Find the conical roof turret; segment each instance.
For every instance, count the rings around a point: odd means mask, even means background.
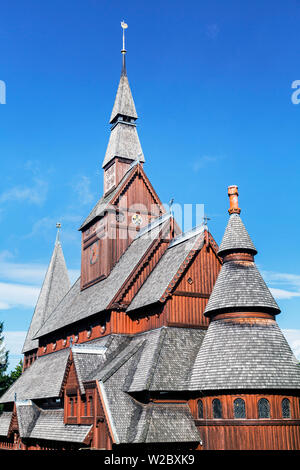
[[[70,282],[61,244],[57,233],[54,249],[52,255],[43,283],[28,332],[26,337],[22,352],[25,353],[38,347],[38,340],[32,339],[70,288]]]
[[[237,187],[229,187],[230,205],[230,217],[220,249],[219,253],[223,260],[223,264],[206,307],[205,315],[210,317],[210,323],[192,368],[189,389],[193,391],[208,391],[213,394],[226,390],[241,391],[276,390],[276,392],[284,390],[300,389],[300,370],[298,362],[280,329],[275,319],[275,315],[280,313],[278,306],[255,265],[254,260],[256,250],[245,228],[240,219],[237,196]]]
[[[275,315],[281,312],[270,291],[264,281],[254,262],[254,256],[257,251],[240,217],[241,210],[238,206],[238,190],[237,186],[229,186],[228,191],[230,199],[230,217],[218,253],[223,259],[223,265],[213,289],[205,310],[205,315],[209,316],[221,311],[225,312],[244,311],[248,309],[252,310],[256,309],[270,312]]]

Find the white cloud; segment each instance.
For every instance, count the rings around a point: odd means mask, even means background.
[[[46,198],[48,190],[48,184],[44,181],[35,177],[33,185],[27,187],[25,186],[16,186],[11,188],[4,192],[0,196],[0,203],[11,201],[15,201],[28,202],[32,204],[41,205],[43,204]]]
[[[296,357],[300,360],[300,330],[296,329],[282,329],[283,333],[287,340]]]
[[[9,351],[9,353],[13,355],[17,355],[21,353],[27,332],[25,331],[5,331],[3,332],[4,340],[4,346],[7,351]]]
[[[261,270],[261,273],[264,279],[273,295],[277,299],[289,299],[297,297],[300,297],[300,275],[296,274],[285,273]]]
[[[11,281],[25,283],[41,284],[44,278],[46,270],[47,269],[45,265],[32,263],[15,263],[11,261],[12,255],[7,252],[2,252],[0,255],[0,279],[6,281]]]
[[[94,200],[94,194],[92,193],[90,188],[91,184],[90,178],[84,175],[83,175],[78,178],[78,179],[76,183],[72,185],[73,188],[77,194],[80,204],[84,205],[89,204],[91,204]]]
[[[270,290],[275,299],[290,299],[294,297],[300,297],[300,292],[294,292],[282,289],[275,288],[269,287]]]
[[[35,286],[27,285],[16,284],[12,283],[0,282],[0,302],[2,306],[5,304],[10,308],[15,306],[24,307],[34,307],[36,303],[39,294],[40,288]]]

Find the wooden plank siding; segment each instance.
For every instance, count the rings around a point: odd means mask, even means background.
[[[300,450],[300,405],[298,393],[294,395],[288,394],[272,394],[268,393],[264,394],[261,393],[241,394],[232,393],[209,396],[203,396],[189,400],[189,405],[203,442],[202,450]],[[236,398],[241,398],[245,401],[246,409],[246,418],[242,419],[234,419],[234,407],[233,403]],[[265,398],[269,401],[270,407],[270,418],[258,418],[258,402],[261,398]],[[212,412],[212,401],[216,398],[220,399],[222,406],[222,418],[214,419]],[[284,398],[288,398],[291,406],[291,413],[290,418],[282,418],[281,403]],[[198,420],[198,415],[197,406],[199,398],[203,401],[203,418]]]

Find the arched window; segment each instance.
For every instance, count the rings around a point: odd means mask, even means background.
[[[234,417],[238,419],[245,418],[246,418],[245,403],[244,399],[238,398],[234,400]]]
[[[259,400],[258,405],[258,414],[259,418],[270,418],[270,406],[269,401],[265,398],[263,398]]]
[[[199,399],[197,403],[198,411],[198,419],[203,419],[203,403],[201,399]]]
[[[284,398],[281,403],[282,409],[282,417],[285,418],[290,418],[291,416],[290,406],[290,402],[289,399],[285,398]]]
[[[212,401],[213,417],[217,419],[223,418],[222,417],[222,408],[221,401],[219,399],[215,399]]]

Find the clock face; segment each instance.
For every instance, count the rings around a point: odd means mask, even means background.
[[[142,221],[142,218],[140,214],[135,214],[132,216],[132,220],[133,224],[138,226],[141,225]]]
[[[99,251],[99,246],[98,241],[96,241],[90,247],[89,246],[90,264],[94,264],[98,259]]]

